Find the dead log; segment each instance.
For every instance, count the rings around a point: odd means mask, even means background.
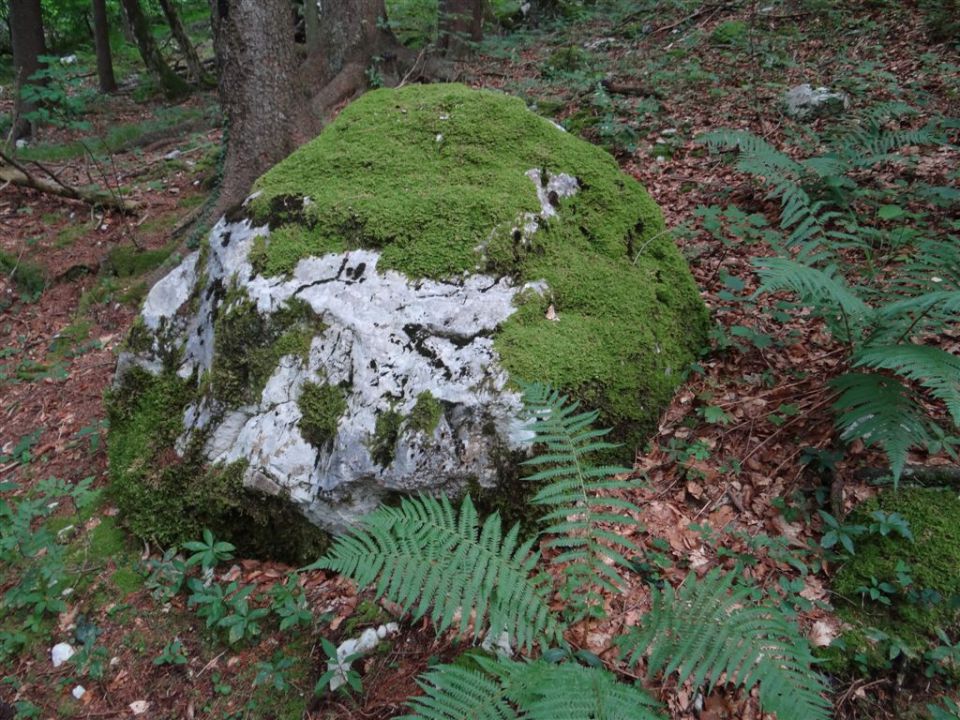
[[[39,177],[10,157],[0,152],[0,183],[7,183],[70,199],[81,201],[96,207],[110,208],[125,213],[132,213],[137,207],[136,203],[125,199],[118,195],[108,191],[79,188],[68,185],[53,176],[53,180]]]

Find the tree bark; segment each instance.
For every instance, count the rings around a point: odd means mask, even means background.
[[[303,10],[305,33],[305,42],[307,53],[310,54],[318,52],[320,39],[319,36],[320,28],[318,0],[304,0],[303,5]]]
[[[99,88],[102,93],[113,93],[117,87],[113,69],[109,35],[109,29],[106,8],[106,0],[92,0],[92,10],[94,25],[94,35]]]
[[[33,124],[24,116],[35,109],[32,103],[25,102],[20,99],[20,90],[41,67],[40,56],[46,53],[40,0],[10,0],[9,9],[9,18],[12,40],[13,62],[15,73],[15,98],[13,130],[13,140],[32,136],[34,129]]]
[[[483,0],[440,0],[439,7],[439,32],[438,45],[445,55],[456,57],[460,57],[468,53],[469,47],[466,41],[479,42],[482,38],[483,8]]]
[[[219,92],[222,109],[227,121],[227,144],[220,195],[220,209],[239,202],[250,190],[253,180],[295,148],[306,121],[301,117],[304,99],[297,81],[297,59],[294,52],[294,24],[288,0],[211,0],[214,46],[219,66]]]
[[[215,213],[220,213],[244,200],[256,178],[318,132],[336,107],[368,87],[367,70],[375,64],[383,84],[388,86],[430,75],[449,81],[456,78],[448,65],[402,47],[386,25],[384,0],[306,0],[319,6],[315,51],[301,55],[295,46],[295,20],[289,0],[210,0],[215,50],[219,69],[219,95],[226,120],[224,169]]]
[[[170,0],[159,0],[159,3],[176,42],[183,54],[190,80],[198,85],[204,82],[204,72],[198,55],[186,32],[178,12]]]
[[[189,87],[186,82],[175,73],[164,60],[154,39],[147,19],[143,12],[139,0],[121,0],[122,7],[134,34],[140,54],[149,73],[155,77],[160,84],[166,96],[171,99],[181,97],[189,93]]]

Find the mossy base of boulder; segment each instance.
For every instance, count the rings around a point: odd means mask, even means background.
[[[165,548],[200,538],[204,529],[210,529],[216,537],[233,543],[241,555],[272,558],[298,564],[314,560],[323,553],[329,536],[311,523],[287,499],[263,493],[243,486],[244,462],[211,466],[202,460],[202,449],[197,441],[181,458],[171,449],[182,429],[183,410],[194,396],[190,383],[169,372],[156,376],[135,368],[127,373],[121,386],[108,393],[106,402],[111,428],[108,444],[112,480],[111,493],[130,531]]]
[[[914,543],[896,534],[863,536],[856,541],[856,552],[837,572],[833,585],[837,613],[843,621],[851,626],[834,645],[821,651],[825,670],[844,676],[865,672],[884,672],[891,668],[889,653],[891,642],[883,636],[893,638],[919,659],[927,651],[938,644],[937,631],[942,630],[953,638],[960,629],[960,615],[956,606],[960,598],[960,499],[955,491],[918,488],[902,488],[884,492],[863,504],[846,519],[847,523],[869,526],[873,521],[869,513],[879,510],[898,513],[906,519],[914,538]],[[906,563],[913,581],[910,590],[935,592],[941,600],[931,605],[911,601],[902,590],[891,597],[889,605],[863,598],[857,588],[870,587],[873,579],[894,585],[898,562]]]

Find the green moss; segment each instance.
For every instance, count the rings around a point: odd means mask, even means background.
[[[870,513],[878,509],[901,514],[908,522],[915,542],[893,535],[872,534],[857,541],[856,554],[839,569],[835,576],[833,586],[838,614],[853,628],[842,637],[843,648],[832,648],[828,656],[836,667],[856,662],[875,670],[887,666],[884,648],[871,639],[869,628],[876,628],[887,635],[897,637],[910,649],[919,654],[937,642],[936,631],[939,627],[951,635],[960,629],[960,621],[955,602],[960,596],[960,500],[955,492],[917,488],[902,488],[898,491],[890,490],[865,503],[853,513],[847,522],[866,525],[871,524]],[[933,605],[913,602],[902,591],[893,598],[889,606],[861,598],[857,588],[871,585],[871,578],[895,584],[897,562],[909,565],[914,591],[930,590],[938,594],[942,601]]]
[[[357,635],[360,630],[369,626],[379,625],[388,621],[389,617],[377,603],[370,600],[364,599],[359,602],[353,612],[344,624],[343,637],[353,637]]]
[[[240,292],[224,301],[226,309],[222,310],[215,323],[215,351],[210,380],[213,396],[226,400],[232,405],[259,401],[261,392],[283,356],[292,355],[306,359],[312,338],[323,330],[324,326],[305,303],[294,301],[270,315],[264,316],[257,311],[255,303]]]
[[[390,409],[379,413],[376,418],[374,435],[370,442],[369,448],[374,461],[384,467],[388,466],[393,460],[395,456],[395,447],[405,419],[403,415],[396,410]]]
[[[496,347],[514,379],[547,381],[602,411],[601,424],[617,427],[616,437],[627,445],[625,456],[646,437],[688,363],[704,344],[709,319],[684,261],[666,232],[660,211],[638,183],[621,172],[611,156],[529,112],[521,100],[457,85],[428,85],[370,92],[349,106],[322,134],[264,175],[255,186],[261,193],[250,205],[254,218],[282,230],[257,248],[257,261],[265,271],[284,274],[305,254],[362,247],[380,249],[379,269],[395,269],[413,278],[445,278],[479,270],[524,281],[547,280],[549,297],[529,296],[495,338]],[[575,196],[557,201],[559,218],[544,223],[528,243],[514,231],[520,216],[540,211],[536,190],[526,172],[538,168],[549,173],[575,174],[580,186]],[[390,437],[385,425],[376,444],[385,458]],[[544,318],[550,304],[561,318],[557,323]]]
[[[741,20],[733,20],[722,23],[714,29],[710,36],[711,43],[718,45],[734,45],[743,41],[746,37],[748,30],[747,24]]]
[[[14,283],[21,298],[27,302],[32,302],[39,298],[46,286],[46,281],[44,271],[40,266],[16,256],[0,251],[0,274],[8,276]]]
[[[120,510],[123,520],[135,534],[167,547],[200,537],[204,528],[236,545],[239,553],[250,556],[273,557],[299,563],[314,559],[323,551],[328,537],[303,517],[289,501],[244,487],[245,463],[209,466],[202,461],[203,437],[197,434],[182,458],[171,449],[182,428],[183,410],[194,396],[191,385],[170,372],[155,377],[141,370],[132,370],[126,376],[121,387],[109,393],[106,401],[110,422],[108,442],[112,496]]]
[[[103,516],[100,522],[90,534],[88,551],[91,559],[98,560],[107,560],[114,559],[122,555],[127,549],[126,536],[122,529],[118,527],[115,518],[110,516]]]
[[[303,437],[317,448],[321,447],[336,434],[339,419],[346,409],[346,401],[343,389],[334,385],[311,383],[305,383],[297,403],[302,415],[299,425]]]
[[[122,278],[127,277],[139,276],[160,266],[169,258],[173,250],[173,246],[158,250],[142,250],[131,245],[122,245],[111,250],[107,256],[106,265],[108,269],[112,274]]]
[[[125,596],[135,592],[142,588],[144,584],[144,577],[131,568],[127,567],[121,567],[111,575],[111,581],[121,593]]]
[[[408,418],[408,427],[415,431],[430,435],[434,432],[443,414],[443,405],[428,390],[418,395],[417,400]]]
[[[269,237],[258,236],[255,240],[249,256],[252,266],[256,272],[269,276],[289,274],[300,259],[309,256],[318,256],[329,253],[339,253],[347,249],[341,238],[319,236],[296,224],[281,225],[272,231]]]

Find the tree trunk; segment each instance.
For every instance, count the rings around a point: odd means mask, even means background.
[[[264,171],[290,153],[299,143],[295,140],[301,120],[298,116],[305,101],[298,86],[297,61],[294,51],[294,24],[288,0],[211,0],[214,45],[219,67],[219,92],[222,109],[227,121],[227,144],[220,195],[220,209],[239,202],[250,190],[252,182]]]
[[[109,29],[106,8],[106,0],[92,0],[92,6],[94,25],[93,31],[95,44],[97,69],[99,88],[102,93],[110,93],[115,91],[117,87],[113,69],[109,35]]]
[[[186,32],[178,12],[170,0],[158,0],[174,38],[183,54],[190,80],[198,85],[204,82],[204,72],[197,53]]]
[[[482,40],[483,0],[440,0],[439,7],[439,32],[438,45],[445,55],[456,57],[460,57],[466,54],[469,49],[467,41],[478,42]]]
[[[319,31],[320,33],[318,0],[304,0],[303,5],[303,12],[305,31],[305,41],[307,53],[309,54],[318,52],[320,47],[319,42]]]
[[[442,76],[447,68],[400,45],[385,24],[384,0],[306,0],[320,7],[315,49],[301,60],[296,49],[294,17],[289,0],[210,0],[215,49],[219,68],[219,92],[226,123],[226,151],[219,199],[215,210],[219,213],[245,199],[254,180],[302,143],[313,138],[336,107],[364,89],[368,83],[367,71],[379,57],[378,69],[386,86],[417,79],[422,72]],[[450,73],[443,79],[454,80]]]
[[[15,97],[13,135],[14,140],[32,136],[34,128],[32,123],[23,116],[35,110],[32,103],[25,102],[20,99],[20,91],[32,75],[41,69],[40,56],[46,53],[40,0],[10,0],[9,9],[9,18],[12,40],[13,62],[15,74]]]
[[[142,10],[139,0],[121,0],[122,6],[135,36],[140,54],[149,73],[155,77],[168,98],[174,98],[181,97],[189,93],[189,85],[171,69],[164,60],[154,39],[147,19]]]

